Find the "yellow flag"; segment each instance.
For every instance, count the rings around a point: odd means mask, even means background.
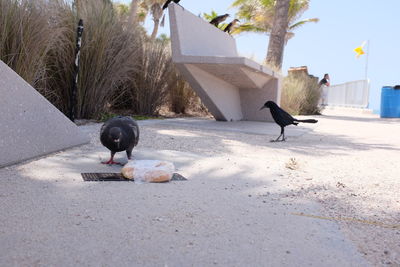
[[[362,55],[366,53],[363,51],[363,47],[364,48],[366,42],[364,41],[362,45],[354,49],[353,51],[356,52],[356,57],[358,58]]]

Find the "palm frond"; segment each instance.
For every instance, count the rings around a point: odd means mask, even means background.
[[[249,1],[247,0],[235,0],[231,5],[231,7],[238,7],[243,5],[248,4]]]
[[[311,19],[306,19],[299,21],[294,24],[289,26],[289,30],[293,30],[298,28],[308,23],[312,22],[316,23],[319,22],[319,18],[309,18]]]
[[[233,35],[235,35],[240,34],[245,32],[260,33],[265,33],[266,31],[264,28],[255,26],[256,25],[250,24],[241,24],[241,25],[235,28],[231,33]]]
[[[203,13],[203,17],[205,20],[210,21],[219,15],[213,10],[211,10],[211,13],[207,14],[209,13]]]

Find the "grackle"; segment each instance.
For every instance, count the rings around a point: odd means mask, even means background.
[[[235,19],[227,25],[224,30],[225,33],[226,31],[229,35],[231,33],[232,29],[239,21],[238,19]]]
[[[275,140],[273,140],[270,142],[286,141],[284,133],[284,128],[287,126],[292,124],[297,126],[299,122],[306,123],[317,123],[318,121],[314,119],[299,120],[293,117],[285,111],[278,106],[275,102],[271,101],[268,101],[261,107],[260,111],[261,110],[265,108],[269,108],[272,116],[274,120],[281,128],[281,133],[279,137]],[[282,140],[279,140],[281,136],[282,136]]]
[[[165,10],[171,2],[173,2],[177,4],[179,4],[180,0],[167,0],[163,6],[162,9]]]
[[[218,27],[219,24],[227,19],[230,15],[228,14],[223,14],[225,15],[221,15],[216,17],[210,21],[211,24],[217,27]]]

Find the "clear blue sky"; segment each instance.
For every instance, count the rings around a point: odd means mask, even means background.
[[[382,86],[400,84],[400,20],[398,15],[400,10],[400,0],[311,0],[310,9],[304,13],[303,18],[311,18],[316,17],[320,18],[320,23],[311,23],[297,30],[294,37],[288,43],[285,50],[283,69],[285,76],[289,67],[307,65],[310,73],[321,78],[325,72],[330,74],[332,84],[336,84],[365,78],[365,70],[366,56],[356,59],[353,49],[362,44],[366,40],[370,41],[368,77],[371,81],[370,107],[375,110],[379,109],[380,101],[380,90]],[[262,62],[266,54],[268,43],[268,37],[260,34],[243,34],[236,37],[239,52],[243,55],[250,57]],[[233,0],[181,0],[181,4],[188,10],[197,15],[204,12],[210,13],[214,9],[218,14],[225,13],[235,14],[235,10],[229,8]],[[166,22],[166,27],[161,29],[160,33],[165,33],[169,35],[169,26]],[[148,19],[145,26],[151,31],[152,21]],[[129,0],[121,0],[121,2],[129,3]]]

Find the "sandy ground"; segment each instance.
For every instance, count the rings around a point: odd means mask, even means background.
[[[187,177],[189,181],[164,184],[137,184],[125,182],[83,182],[80,176],[81,172],[118,172],[120,168],[101,165],[99,161],[108,157],[108,151],[98,142],[99,123],[80,127],[93,137],[90,144],[29,162],[0,169],[0,210],[2,217],[0,224],[0,266],[387,266],[400,266],[400,174],[399,170],[400,120],[383,120],[371,115],[355,114],[351,116],[332,111],[318,117],[319,124],[288,128],[288,142],[271,144],[269,140],[277,136],[279,129],[274,124],[224,123],[189,119],[141,122],[141,140],[134,153],[136,159],[164,159],[174,162],[179,173]],[[119,153],[117,160],[126,160],[124,153]]]

